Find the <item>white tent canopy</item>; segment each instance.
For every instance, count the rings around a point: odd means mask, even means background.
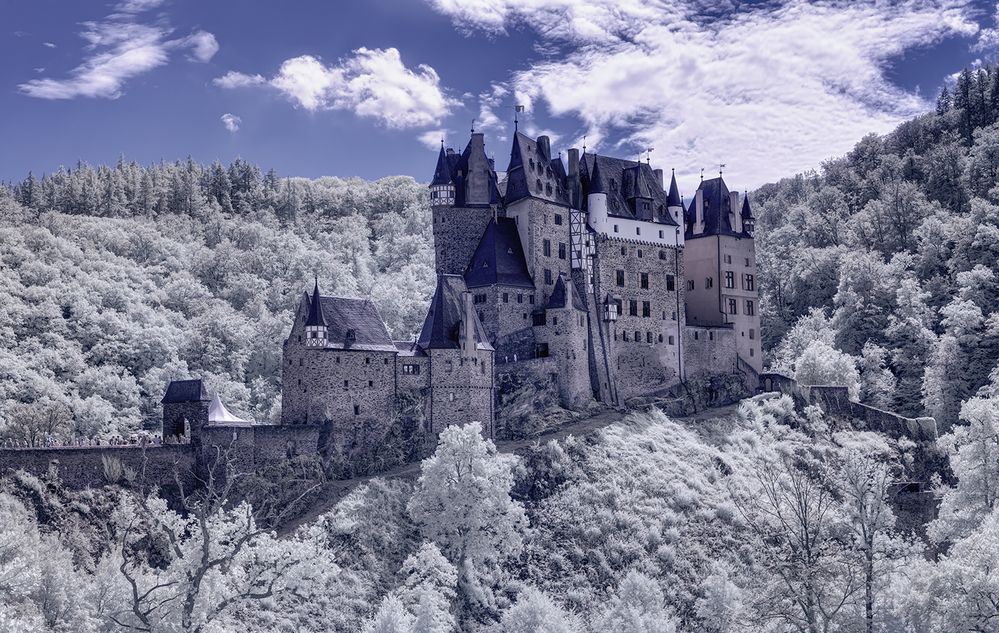
[[[213,398],[209,406],[208,420],[209,424],[219,424],[223,425],[242,424],[252,424],[252,421],[240,418],[229,411],[224,405],[217,394]]]

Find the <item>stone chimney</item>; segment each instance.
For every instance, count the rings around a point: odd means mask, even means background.
[[[694,225],[692,232],[695,235],[703,233],[705,228],[704,221],[704,209],[703,190],[699,188],[696,193],[695,198],[696,211]]]
[[[653,173],[661,189],[665,189],[664,186],[664,171],[661,169],[653,169]]]
[[[472,292],[465,290],[461,295],[463,312],[462,325],[462,348],[465,355],[470,355],[474,353],[476,348],[475,335],[475,316]]]
[[[484,150],[484,133],[472,133],[469,144],[468,170],[465,182],[465,203],[472,205],[484,205],[490,202],[489,179],[490,165]]]
[[[730,194],[730,214],[732,230],[738,233],[742,233],[742,222],[739,195],[738,191],[732,191]]]
[[[570,205],[577,209],[581,207],[581,187],[579,169],[579,150],[571,147],[568,151],[568,173],[570,197]]]
[[[546,135],[542,135],[537,138],[537,143],[539,150],[546,159],[547,160],[551,160],[550,138]]]

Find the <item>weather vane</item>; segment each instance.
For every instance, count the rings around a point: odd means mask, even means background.
[[[517,104],[515,107],[515,133],[518,129],[518,118],[517,114],[525,111],[525,106],[521,104]]]
[[[646,154],[647,164],[651,164],[651,152],[655,149],[650,147],[646,149]]]
[[[719,176],[721,177],[723,173],[723,170],[726,166],[726,164],[719,164]]]

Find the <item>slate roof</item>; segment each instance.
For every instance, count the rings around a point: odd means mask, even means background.
[[[318,277],[315,283],[314,291],[310,301],[310,309],[305,326],[325,326],[327,325],[320,300],[320,295],[318,285]]]
[[[459,154],[450,149],[446,151],[442,146],[431,185],[454,183],[455,189],[455,206],[485,206],[483,205],[468,205],[465,201],[465,182],[468,171],[468,164],[471,151],[471,139],[463,152]],[[489,173],[490,195],[490,204],[499,204],[501,200],[496,173],[491,169]]]
[[[743,205],[742,204],[741,214],[742,218],[747,219],[754,219],[754,217],[750,205],[748,194],[744,194]]]
[[[498,218],[490,221],[485,230],[465,272],[464,279],[467,286],[472,288],[498,284],[529,288],[535,287],[528,270],[516,223],[512,218]]]
[[[581,175],[583,187],[583,201],[591,193],[603,192],[607,194],[609,216],[633,219],[646,219],[636,215],[635,201],[639,198],[647,198],[652,200],[652,221],[662,224],[676,226],[677,222],[668,211],[669,203],[668,195],[658,183],[658,179],[649,164],[590,153],[586,153],[581,158]]]
[[[553,158],[545,153],[543,147],[535,140],[522,133],[516,132],[512,143],[510,163],[507,169],[507,183],[505,197],[505,202],[509,204],[525,198],[532,197],[568,206],[570,202],[564,167],[560,158]]]
[[[731,199],[729,190],[723,179],[719,177],[702,181],[698,189],[702,191],[704,226],[704,232],[696,235],[692,232],[696,217],[697,199],[695,194],[685,214],[686,218],[685,239],[693,239],[705,236],[722,235],[741,237],[749,236],[744,232],[737,232],[733,230],[729,214],[731,210]]]
[[[420,334],[416,344],[423,350],[434,349],[459,349],[460,324],[464,316],[462,301],[462,294],[468,290],[461,276],[455,275],[439,275],[436,289]],[[481,349],[492,349],[482,325],[475,311],[471,310],[476,344]]]
[[[675,172],[671,171],[671,180],[667,198],[667,207],[682,207],[682,199],[679,193],[675,177]]]
[[[566,308],[566,301],[567,287],[572,286],[571,294],[573,307],[584,312],[586,308],[577,289],[573,285],[571,280],[566,280],[564,274],[560,273],[553,288],[546,308],[551,309]]]
[[[388,331],[371,299],[321,296],[319,303],[327,325],[327,348],[369,351],[397,351]]]
[[[208,393],[201,379],[193,379],[189,380],[171,381],[161,402],[165,404],[168,403],[177,403],[207,401],[211,401],[212,397]]]

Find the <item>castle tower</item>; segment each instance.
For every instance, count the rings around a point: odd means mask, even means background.
[[[465,149],[460,155],[449,149],[441,148],[430,189],[435,249],[436,270],[438,274],[463,274],[489,221],[495,215],[495,208],[501,203],[492,163],[485,154],[483,133],[473,133]]]
[[[668,193],[667,204],[667,209],[673,220],[678,224],[682,223],[683,213],[683,205],[676,181],[675,175],[675,171],[671,170],[673,172],[671,176],[671,181]]]
[[[686,214],[685,257],[687,284],[686,303],[687,321],[690,326],[717,327],[731,327],[735,338],[738,360],[747,364],[758,372],[762,370],[759,305],[755,248],[753,233],[755,222],[748,197],[744,197],[740,204],[738,192],[730,192],[724,180],[720,177],[702,181]]]

